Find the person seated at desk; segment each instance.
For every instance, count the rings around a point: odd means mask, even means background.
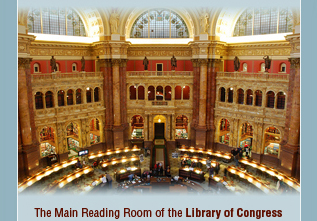
[[[196,166],[196,162],[194,160],[191,164],[191,167],[195,168]]]
[[[132,181],[134,178],[134,174],[130,174],[129,176],[128,174],[129,181]]]
[[[99,163],[100,162],[96,159],[93,163],[93,168],[97,168]]]
[[[79,159],[77,159],[76,167],[81,169],[82,167],[82,166]]]
[[[189,165],[191,165],[191,160],[192,159],[188,158],[187,163]]]
[[[171,177],[170,170],[170,166],[167,166],[165,173],[165,174],[167,177]]]
[[[160,166],[159,169],[159,175],[163,176],[163,166]]]

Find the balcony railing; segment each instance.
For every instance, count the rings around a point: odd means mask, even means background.
[[[267,73],[250,73],[232,72],[218,72],[217,75],[217,79],[232,79],[243,80],[241,79],[250,80],[271,81],[277,81],[288,82],[289,80],[289,74],[285,74]]]
[[[148,76],[146,77],[155,76],[193,76],[193,72],[191,71],[128,71],[127,74],[127,76]]]
[[[102,72],[81,72],[63,73],[58,72],[56,73],[38,74],[31,74],[31,79],[32,81],[51,80],[56,80],[60,79],[62,80],[71,79],[81,79],[88,78],[103,77]]]

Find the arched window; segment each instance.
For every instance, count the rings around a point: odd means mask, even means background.
[[[89,135],[90,139],[90,144],[94,144],[99,143],[101,142],[100,137],[101,137],[100,135],[100,131],[101,125],[99,124],[101,124],[98,118],[93,118],[95,119],[92,119],[89,125],[90,133]]]
[[[35,105],[36,109],[43,109],[44,105],[43,107],[43,94],[41,92],[37,92],[35,95]]]
[[[248,65],[246,64],[248,63],[243,63],[243,72],[247,72]]]
[[[72,65],[72,72],[76,72],[77,70],[77,65],[78,64],[74,63]]]
[[[53,101],[53,93],[51,91],[47,91],[49,92],[46,92],[45,96],[46,108],[52,108],[54,106]]]
[[[142,85],[138,87],[138,100],[144,100],[145,97],[144,92],[145,94],[145,90],[144,85],[143,87]]]
[[[35,33],[50,34],[59,35],[82,36],[86,36],[85,29],[84,25],[80,17],[74,10],[65,8],[30,8],[28,15],[28,31],[31,33]]]
[[[183,89],[183,100],[189,100],[190,98],[190,87],[188,86],[184,86]]]
[[[61,91],[58,91],[58,106],[65,106],[65,99],[64,101],[65,92],[63,90],[59,90]]]
[[[223,87],[221,87],[220,90],[220,100],[221,102],[225,102],[226,96],[226,89]]]
[[[277,128],[273,127],[269,127],[265,130],[264,135],[264,154],[267,155],[276,156],[276,158],[279,154],[280,145],[281,139],[281,134],[279,130]]]
[[[156,100],[163,100],[163,87],[161,86],[157,86],[156,91]]]
[[[148,100],[154,100],[155,98],[155,90],[154,86],[149,86],[148,89]]]
[[[136,100],[136,87],[137,86],[134,85],[130,86],[129,90],[130,92],[130,100]]]
[[[280,72],[286,73],[286,64],[285,63],[281,63],[280,68]]]
[[[67,145],[69,152],[69,157],[71,156],[78,155],[78,151],[80,150],[80,138],[79,140],[80,134],[80,129],[78,125],[79,124],[73,123],[72,122],[68,124],[66,128],[66,133]]]
[[[240,88],[239,90],[238,88],[238,102],[237,100],[238,104],[244,104],[244,90]]]
[[[170,10],[160,9],[155,9],[144,12],[135,20],[130,33],[130,38],[188,38],[189,34],[188,29],[183,19],[179,15],[174,12]]]
[[[260,72],[265,72],[265,63],[261,63],[260,68]]]
[[[229,88],[228,91],[228,101],[229,103],[233,103],[233,88]]]
[[[166,86],[165,89],[165,100],[171,100],[172,95],[171,86]]]
[[[283,92],[279,92],[277,95],[277,109],[284,109],[285,107],[285,98],[286,94]]]
[[[267,91],[267,107],[272,108],[274,108],[275,97],[275,93],[273,91],[269,91],[268,93]]]
[[[249,105],[253,105],[253,91],[250,89],[248,89],[247,92],[247,97],[246,104]]]
[[[243,123],[240,128],[240,133],[239,146],[243,148],[244,147],[247,145],[248,147],[252,147],[253,137],[253,128],[251,124],[247,123]]]
[[[182,88],[181,86],[176,86],[175,89],[175,100],[181,100]]]
[[[40,67],[38,63],[35,63],[34,66],[34,73],[39,73],[40,71]]]
[[[134,115],[131,120],[131,139],[144,139],[144,121],[142,116],[138,115]]]
[[[292,13],[290,9],[265,8],[257,8],[255,9],[249,8],[242,13],[238,19],[235,25],[233,36],[241,36],[254,35],[271,34],[292,32],[293,25],[292,18]]]
[[[88,87],[86,89],[86,101],[87,103],[91,103],[92,101],[92,88]]]
[[[72,91],[71,89],[67,91],[67,105],[73,105],[73,89]]]
[[[55,133],[55,132],[53,128],[49,127],[44,127],[40,132],[40,148],[41,156],[44,157],[52,154],[56,154]]]
[[[255,93],[256,98],[255,103],[256,106],[262,106],[262,91],[257,90]]]
[[[225,119],[221,119],[219,127],[219,142],[224,144],[229,145],[230,135],[230,124],[229,120]]]
[[[175,139],[188,139],[188,119],[185,115],[181,115],[176,118],[175,133]]]
[[[98,87],[97,86],[94,90],[94,102],[99,102],[100,100],[100,88]]]
[[[77,89],[76,92],[76,104],[81,104],[82,102],[82,100],[81,89]]]

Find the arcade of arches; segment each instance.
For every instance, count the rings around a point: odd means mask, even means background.
[[[29,11],[21,9],[19,13],[18,59],[19,119],[19,179],[33,174],[47,166],[46,158],[54,153],[60,162],[78,155],[78,151],[87,150],[91,153],[96,153],[136,146],[153,150],[156,139],[162,139],[167,148],[171,150],[181,146],[192,147],[204,150],[230,152],[232,148],[248,146],[253,160],[273,167],[291,176],[299,178],[300,165],[299,128],[300,69],[299,46],[300,39],[298,10],[286,11],[292,20],[280,17],[279,29],[273,33],[265,33],[264,28],[260,33],[248,36],[249,42],[238,42],[242,38],[255,30],[257,24],[250,23],[250,30],[243,26],[241,10],[227,12],[223,9],[207,10],[209,14],[208,21],[202,19],[199,10],[183,9],[185,10],[168,9],[156,12],[120,9],[76,10],[81,16],[73,14],[74,18],[81,20],[78,26],[71,27],[72,32],[48,33],[46,26],[36,21],[38,15],[36,9]],[[267,55],[272,59],[270,69],[266,70],[263,57]],[[234,59],[236,55],[240,60],[240,65],[235,72]],[[53,55],[58,69],[52,70],[50,64]],[[263,34],[271,34],[273,40],[263,40]],[[46,34],[55,35],[54,39],[44,39]],[[113,22],[113,13],[117,14],[118,22]],[[171,61],[173,55],[177,60],[176,67]],[[145,19],[150,19],[148,24],[144,23]],[[62,40],[56,40],[60,34]],[[150,16],[157,16],[156,21]]]

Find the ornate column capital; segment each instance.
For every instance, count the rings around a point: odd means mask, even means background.
[[[112,59],[111,62],[112,66],[120,66],[121,62],[121,59]]]
[[[126,67],[127,65],[128,59],[121,59],[120,67]]]
[[[209,59],[208,67],[210,64],[210,67],[214,67],[212,68],[217,67],[215,66],[221,62],[221,59]]]
[[[18,58],[18,69],[30,69],[30,64],[32,60],[32,58]]]
[[[196,67],[199,67],[199,64],[198,59],[191,59],[194,69]]]
[[[208,64],[208,59],[198,59],[200,67],[201,66],[203,66]]]
[[[289,61],[291,65],[291,69],[296,69],[300,68],[300,58],[289,58],[288,61]]]
[[[107,67],[111,67],[111,59],[99,59],[98,62],[99,60],[100,67],[107,68]]]

